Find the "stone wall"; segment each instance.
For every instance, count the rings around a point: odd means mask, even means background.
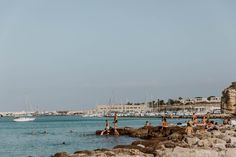
[[[221,110],[224,112],[222,113],[227,113],[236,114],[236,82],[233,82],[231,86],[225,89],[224,90],[222,93],[221,106]]]

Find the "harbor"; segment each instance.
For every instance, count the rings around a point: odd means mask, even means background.
[[[121,1],[101,0],[97,1],[79,0],[68,1],[64,0],[0,0],[0,140],[0,157],[236,157],[236,28],[236,1],[209,0],[187,1],[170,0],[166,1],[125,0]]]

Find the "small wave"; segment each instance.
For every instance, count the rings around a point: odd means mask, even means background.
[[[40,135],[46,135],[51,134],[49,135],[54,135],[54,133],[51,133],[45,130],[43,131],[34,131],[23,133],[26,135],[37,135],[35,136]]]

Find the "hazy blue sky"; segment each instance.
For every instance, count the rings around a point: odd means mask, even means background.
[[[39,0],[18,1],[2,0],[0,4],[0,111],[20,111],[25,109],[25,94],[31,101],[32,106],[37,106],[41,110],[81,109],[94,107],[98,103],[108,103],[110,98],[113,103],[132,101],[136,102],[160,98],[160,99],[214,95],[220,96],[223,89],[236,79],[236,1],[207,0],[197,1],[180,1],[172,0],[163,1],[129,0],[113,1],[109,0],[105,1],[79,0],[64,1],[54,0],[47,1]]]

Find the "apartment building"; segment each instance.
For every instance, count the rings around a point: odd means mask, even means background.
[[[124,104],[113,104],[111,105],[97,105],[96,110],[98,113],[102,113],[117,112],[121,112],[123,113],[128,112],[132,112],[139,113],[144,112],[151,111],[151,107],[150,109],[147,104],[134,104],[130,105]]]

